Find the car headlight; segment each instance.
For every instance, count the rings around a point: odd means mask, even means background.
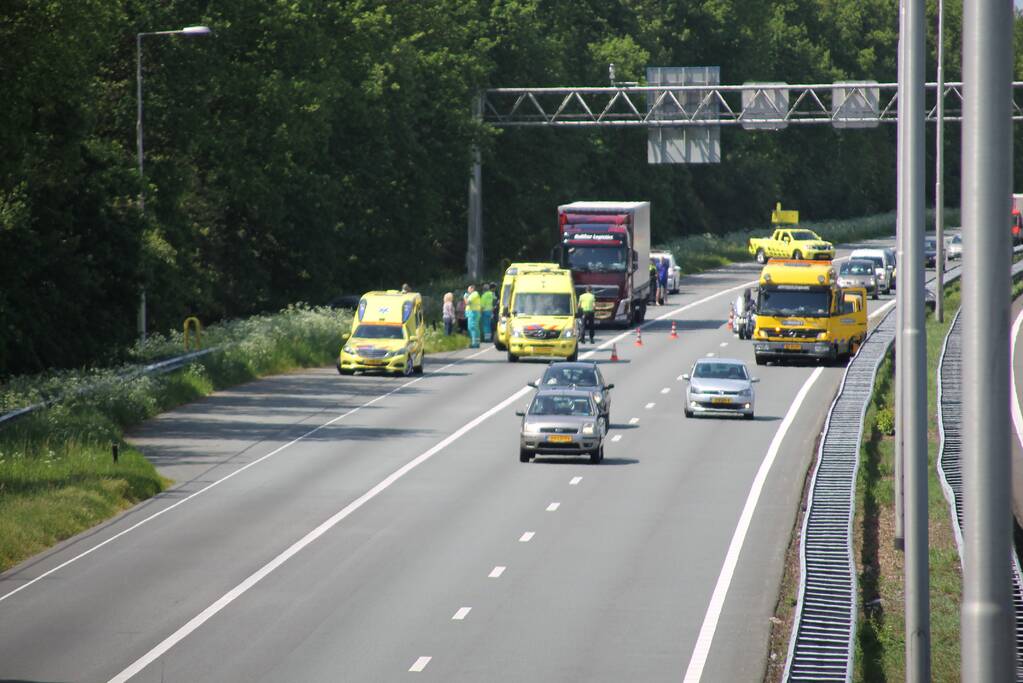
[[[821,340],[826,339],[827,335],[827,331],[822,331],[818,333],[817,338],[819,340]]]
[[[345,344],[342,350],[345,353],[350,354],[354,354],[355,352],[355,348],[348,344]]]
[[[406,347],[401,349],[397,349],[390,351],[386,352],[384,356],[386,358],[393,358],[407,353]]]
[[[747,388],[742,390],[738,393],[739,398],[740,397],[745,398],[749,398],[752,394],[751,389]]]
[[[762,338],[766,338],[768,337],[768,333],[766,329],[761,329],[760,331],[759,329],[759,334]]]
[[[582,433],[585,435],[593,435],[595,432],[595,425],[592,423],[585,423],[582,428]]]
[[[523,434],[532,435],[540,434],[539,429],[536,425],[529,423],[525,423],[523,426],[522,430]]]
[[[566,339],[572,339],[575,335],[574,326],[570,325],[565,327],[561,334],[561,338]]]
[[[594,393],[593,396],[594,401],[598,404],[602,403],[603,398],[602,397],[600,393]]]
[[[524,336],[523,331],[521,328],[513,328],[511,332],[511,337],[516,338],[520,338]]]

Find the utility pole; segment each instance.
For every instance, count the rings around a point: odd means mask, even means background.
[[[472,150],[472,166],[469,185],[468,210],[468,244],[466,260],[467,273],[471,282],[478,283],[482,277],[483,263],[483,245],[481,167],[481,153],[478,145],[474,144]],[[473,99],[473,116],[478,124],[482,124],[483,106],[483,98],[482,94]]]
[[[1012,164],[1011,90],[1012,86],[1014,9],[1012,0],[965,0],[963,27],[963,125],[962,224],[964,233],[962,303],[963,333],[963,433],[962,454],[964,505],[964,583],[961,619],[961,681],[988,683],[1014,680],[1013,612],[1009,560],[1012,551],[1010,495],[1010,364],[1009,349],[1011,237],[1006,225],[1011,210]]]
[[[945,258],[944,235],[944,197],[943,178],[944,156],[943,152],[944,140],[944,79],[943,56],[943,0],[937,0],[937,11],[936,58],[937,61],[936,86],[937,99],[936,103],[935,194],[936,279],[935,300],[935,318],[939,323],[944,321],[944,272]]]

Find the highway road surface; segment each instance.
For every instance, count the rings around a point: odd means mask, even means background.
[[[492,347],[429,357],[421,378],[339,377],[332,367],[254,381],[163,415],[139,427],[131,437],[176,487],[0,576],[0,680],[51,681],[753,681],[762,679],[783,561],[818,432],[843,372],[841,368],[754,366],[750,342],[740,341],[725,328],[729,302],[760,272],[751,262],[688,278],[667,306],[651,308],[639,347],[632,332],[599,331],[597,344],[582,347],[616,386],[605,462],[544,456],[529,464],[518,463],[518,419],[543,362],[510,363]],[[683,418],[684,374],[698,357],[711,355],[744,358],[758,377],[755,421]],[[608,362],[613,342],[622,362]],[[671,320],[678,322],[678,339],[669,336]]]

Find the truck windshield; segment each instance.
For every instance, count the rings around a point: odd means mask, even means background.
[[[568,293],[536,293],[523,292],[516,293],[513,314],[518,315],[568,316],[572,315],[572,295]]]
[[[811,231],[807,230],[793,230],[791,232],[793,239],[800,241],[809,241],[820,240],[821,238]]]
[[[758,308],[758,315],[779,317],[786,316],[827,317],[829,311],[830,293],[824,290],[808,291],[799,291],[768,289],[761,289]]]
[[[568,265],[571,270],[578,272],[626,272],[626,250],[622,247],[598,247],[581,246],[577,247],[568,247],[567,251]]]
[[[371,324],[364,324],[358,326],[352,334],[352,338],[369,339],[404,339],[403,327],[399,325]]]

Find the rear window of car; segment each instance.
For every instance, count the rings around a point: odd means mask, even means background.
[[[590,368],[564,368],[552,367],[547,370],[544,376],[542,383],[547,386],[569,386],[573,385],[582,386],[597,386],[597,379],[595,371]]]

